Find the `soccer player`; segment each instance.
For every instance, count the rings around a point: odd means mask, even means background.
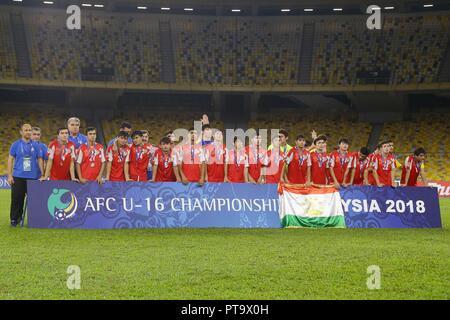
[[[353,185],[363,185],[364,181],[364,171],[367,165],[368,160],[368,156],[370,152],[367,147],[362,147],[359,151],[354,153],[350,156],[350,160],[349,164],[346,169],[344,176],[344,181],[343,186]]]
[[[267,157],[267,153],[261,145],[261,137],[258,132],[252,137],[251,142],[245,149],[247,162],[245,166],[245,178],[247,183],[265,183],[264,175],[260,173],[262,172],[261,167],[266,166],[268,162]]]
[[[329,167],[329,161],[328,156],[326,152],[327,138],[325,135],[320,135],[315,138],[313,143],[315,147],[314,151],[310,153],[311,169],[311,184],[320,186],[329,184],[327,170]]]
[[[84,135],[80,133],[80,119],[75,117],[72,117],[68,119],[67,124],[69,132],[69,136],[68,140],[74,144],[75,146],[75,150],[77,150],[80,146],[81,145],[87,143],[87,137]]]
[[[343,185],[347,182],[345,181],[347,177],[345,174],[349,165],[350,161],[350,156],[348,151],[349,143],[347,139],[343,138],[338,141],[338,151],[333,151],[330,155],[329,161],[330,173],[332,179],[333,180],[329,182],[334,182],[334,185],[337,186]]]
[[[175,161],[174,166],[178,168],[178,172],[181,181],[184,185],[190,182],[198,182],[199,185],[203,185],[205,180],[206,169],[204,161],[204,155],[203,150],[201,145],[196,144],[197,138],[197,131],[193,128],[189,128],[188,140],[185,144],[181,145],[179,151],[178,155],[174,157]]]
[[[121,127],[120,125],[119,133],[120,131],[124,131],[126,132],[130,135],[132,131],[132,127],[130,123],[128,122],[122,122]],[[115,141],[118,137],[116,137],[114,138],[108,142],[108,146],[111,146]],[[133,143],[132,139],[129,135],[128,141],[127,142],[130,147]]]
[[[265,177],[266,183],[279,183],[281,179],[281,176],[283,169],[285,161],[285,157],[280,149],[280,136],[276,136],[272,138],[272,147],[267,153],[268,164],[263,170]]]
[[[246,155],[243,143],[238,137],[234,137],[234,148],[231,150],[226,150],[225,167],[225,175],[224,182],[241,183],[245,183],[245,173]]]
[[[298,135],[296,138],[296,147],[292,148],[289,152],[286,158],[286,164],[283,169],[282,176],[284,182],[292,184],[303,184],[309,186],[311,182],[311,156],[310,152],[306,148],[306,141],[304,135]]]
[[[143,143],[146,147],[150,153],[149,167],[148,168],[147,173],[147,177],[148,181],[152,181],[153,174],[152,171],[153,165],[152,167],[153,159],[155,154],[158,149],[158,147],[153,145],[149,143],[149,132],[146,130],[140,130],[142,133],[142,139]]]
[[[142,131],[134,131],[131,136],[133,143],[130,149],[130,151],[126,159],[124,167],[124,172],[126,181],[134,181],[147,182],[148,180],[147,174],[150,158],[150,154],[149,150],[142,140]]]
[[[280,151],[280,155],[283,157],[285,157],[292,148],[287,142],[288,138],[289,135],[287,130],[283,129],[281,129],[279,130],[278,139],[279,147]],[[268,147],[268,151],[272,150],[274,146],[273,147],[273,143]]]
[[[375,149],[372,153],[368,155],[367,159],[366,166],[364,169],[364,174],[363,172],[364,179],[363,184],[366,185],[376,185],[376,183],[374,177],[374,171],[375,171],[374,167],[374,163],[376,158],[380,153],[381,147],[381,143],[378,143],[375,148]]]
[[[395,157],[389,153],[389,142],[381,142],[381,153],[377,156],[373,157],[371,165],[373,169],[373,175],[375,183],[378,187],[386,186],[390,186],[394,187],[395,185]]]
[[[400,186],[416,186],[419,175],[426,186],[426,180],[423,173],[422,169],[422,165],[424,161],[426,156],[426,152],[424,148],[417,148],[412,155],[408,156],[405,161],[405,165],[403,166],[401,179]]]
[[[173,165],[174,161],[171,146],[171,141],[169,137],[163,137],[160,141],[160,148],[156,152],[153,160],[152,181],[159,182],[172,182],[179,181],[181,178],[177,178],[173,169]]]
[[[223,143],[223,135],[222,131],[218,130],[214,134],[214,139],[213,143],[204,146],[204,150],[206,166],[207,178],[206,176],[208,182],[224,182],[225,174],[225,157],[226,153],[224,144]]]
[[[206,146],[212,143],[212,130],[209,124],[205,124],[203,125],[202,126],[202,135],[201,144],[202,146]]]
[[[75,167],[74,162],[76,158],[76,148],[74,143],[69,141],[69,132],[67,128],[59,128],[57,131],[57,138],[50,143],[48,147],[48,161],[46,166],[45,175],[39,180],[70,180],[78,182],[80,181],[75,176]]]
[[[107,148],[107,154],[106,181],[126,181],[124,168],[125,162],[130,153],[131,148],[127,144],[129,137],[127,131],[120,131],[115,142]]]
[[[39,146],[38,143],[31,140],[32,132],[32,127],[28,124],[23,124],[20,131],[21,139],[14,142],[11,146],[8,159],[7,171],[8,173],[8,182],[11,187],[10,223],[12,227],[16,227],[22,221],[25,196],[27,192],[27,180],[36,180],[41,177],[40,173],[44,171],[43,166],[43,157],[42,150]]]
[[[43,143],[40,141],[41,137],[41,129],[38,127],[33,127],[32,130],[32,134],[31,139],[37,143],[38,144],[41,151],[43,162],[43,171],[41,172],[39,168],[39,177],[43,176],[45,172],[46,163],[48,159],[47,152],[47,146]]]
[[[82,144],[78,150],[78,155],[76,163],[76,169],[79,181],[82,183],[85,183],[89,181],[96,181],[100,184],[104,183],[102,182],[103,174],[106,160],[103,146],[99,143],[96,142],[97,135],[96,128],[92,127],[88,127],[86,130],[88,141],[86,144]]]

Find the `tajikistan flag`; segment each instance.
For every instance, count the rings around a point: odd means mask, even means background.
[[[336,227],[345,228],[345,223],[344,214],[341,203],[341,199],[339,191],[333,187],[305,187],[283,184],[279,184],[279,197],[280,201],[279,210],[280,219],[284,227],[311,227],[315,228],[332,227]]]

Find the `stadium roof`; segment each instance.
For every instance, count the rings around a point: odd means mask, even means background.
[[[154,0],[32,0],[0,0],[0,5],[55,7],[64,8],[72,4],[83,5],[84,9],[116,11],[137,11],[151,13],[189,14],[210,15],[288,15],[311,14],[358,14],[365,11],[368,6],[375,3],[383,9],[400,12],[444,10],[450,10],[450,1],[439,0],[417,1],[406,0],[400,1],[392,0],[275,0]],[[306,12],[305,9],[313,9]]]

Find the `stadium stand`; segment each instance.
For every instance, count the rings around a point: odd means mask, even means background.
[[[200,119],[199,113],[189,112],[168,112],[156,111],[152,112],[148,111],[144,111],[140,112],[136,111],[131,111],[116,116],[111,119],[101,121],[106,141],[108,142],[116,136],[122,122],[126,121],[130,122],[134,130],[149,130],[149,142],[158,146],[160,140],[168,131],[180,128],[188,129],[194,125],[193,121],[196,119]],[[224,126],[223,122],[219,121],[211,121],[210,123],[213,128],[223,130]]]
[[[382,30],[374,32],[360,26],[365,24],[364,17],[352,17],[352,19],[323,19],[316,23],[314,59],[311,79],[314,84],[352,84],[352,81],[356,81],[358,71],[383,70],[391,70],[390,83],[429,83],[436,80],[439,65],[448,43],[449,15],[435,16],[405,16],[385,16]]]
[[[158,24],[156,20],[121,15],[87,14],[83,16],[83,28],[79,31],[72,31],[64,27],[66,16],[55,10],[44,11],[46,12],[27,11],[23,12],[26,31],[29,36],[29,44],[32,61],[33,77],[48,80],[82,80],[83,69],[96,70],[112,70],[112,80],[119,82],[160,82],[160,62]]]
[[[424,147],[427,152],[426,168],[425,171],[428,178],[436,180],[447,180],[450,175],[450,155],[449,151],[450,145],[450,114],[438,113],[416,113],[411,115],[411,119],[406,121],[398,122],[386,122],[381,135],[381,140],[392,139],[395,144],[395,152],[398,156],[398,161],[403,162],[404,158],[412,153],[416,147]]]
[[[369,122],[354,122],[347,118],[337,117],[332,118],[328,116],[317,116],[311,115],[307,116],[296,112],[280,112],[278,113],[259,113],[257,119],[250,121],[249,128],[272,128],[277,129],[284,128],[289,132],[290,136],[288,141],[290,145],[295,145],[295,137],[299,134],[304,135],[307,140],[311,141],[311,133],[313,129],[319,134],[326,134],[329,140],[327,143],[327,151],[332,151],[337,145],[339,139],[344,137],[349,139],[351,150],[357,150],[362,146],[366,146],[369,138],[370,133],[372,128]]]
[[[87,12],[83,15],[83,30],[72,31],[65,28],[66,14],[60,10],[19,10],[23,16],[34,78],[59,81],[83,79],[83,70],[99,70],[109,74],[108,81],[127,83],[160,83],[162,71],[159,21],[169,21],[172,39],[176,79],[177,83],[244,85],[290,85],[298,83],[300,71],[299,66],[303,28],[306,23],[313,25],[314,33],[312,68],[308,81],[314,84],[333,85],[347,85],[358,82],[358,72],[384,71],[388,73],[388,83],[394,84],[413,83],[428,83],[436,81],[441,61],[449,42],[448,37],[450,15],[446,13],[434,14],[400,14],[386,15],[383,20],[383,30],[371,31],[362,27],[365,23],[365,16],[319,17],[301,21],[293,17],[164,17],[156,15],[149,19],[145,16],[128,13]],[[0,14],[1,40],[0,57],[8,62],[0,68],[2,78],[14,78],[16,72],[13,41],[10,29],[8,9]]]
[[[11,31],[9,14],[6,12],[0,12],[0,75],[0,79],[5,78],[15,78],[17,70],[16,63],[16,56],[15,58],[13,39]]]

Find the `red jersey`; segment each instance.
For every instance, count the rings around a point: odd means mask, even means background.
[[[157,166],[157,169],[155,178],[155,182],[176,182],[176,177],[173,170],[174,156],[170,150],[168,154],[166,154],[160,149],[155,152],[153,159],[153,165]]]
[[[53,162],[50,174],[50,180],[71,180],[70,171],[70,165],[72,160],[75,160],[76,156],[76,151],[75,144],[69,141],[66,145],[61,144],[58,140],[54,140],[49,144],[47,154],[49,159],[53,160]]]
[[[329,161],[329,157],[325,152],[321,153],[315,151],[310,153],[311,163],[311,182],[315,184],[319,184],[324,185],[328,184],[328,177]]]
[[[223,144],[217,146],[214,142],[205,146],[204,149],[205,160],[207,167],[207,178],[208,182],[223,182],[224,180],[225,153],[225,148]]]
[[[267,152],[267,159],[268,159],[266,175],[266,183],[279,183],[280,181],[282,171],[284,163],[285,163],[284,157],[280,154],[280,152],[273,149],[272,149]]]
[[[355,170],[354,178],[353,181],[353,185],[363,185],[364,179],[364,172],[366,167],[369,160],[367,156],[364,160],[361,160],[359,152],[354,152],[350,157],[350,162],[348,166],[354,170]],[[349,181],[351,177],[348,177],[347,181]]]
[[[189,182],[198,182],[201,177],[201,165],[204,161],[204,155],[202,147],[199,145],[184,144],[186,145],[181,146],[179,150],[178,156],[174,157],[175,161],[174,165],[176,166],[180,165],[183,172]]]
[[[246,157],[247,161],[246,165],[248,168],[248,172],[251,177],[257,182],[259,179],[261,174],[261,170],[262,166],[267,166],[268,162],[266,149],[260,147],[258,148],[252,145],[250,145],[245,148]]]
[[[95,181],[99,174],[103,163],[106,161],[103,147],[100,143],[95,143],[94,146],[89,146],[86,144],[81,144],[77,152],[78,152],[77,162],[80,166],[81,172],[83,178],[89,181]]]
[[[229,182],[238,183],[244,183],[245,181],[244,173],[244,169],[246,165],[246,157],[245,150],[242,150],[236,154],[236,152],[233,148],[233,150],[227,150],[226,155],[227,175]]]
[[[329,166],[331,171],[332,169],[334,173],[337,180],[339,184],[343,184],[345,182],[343,181],[344,175],[346,170],[349,165],[351,157],[350,153],[346,153],[342,154],[338,151],[334,151],[330,154],[329,159]],[[330,184],[333,180],[331,177]],[[347,181],[348,181],[350,177],[347,177]]]
[[[392,186],[392,182],[391,175],[392,170],[395,169],[396,164],[395,163],[396,161],[394,156],[390,155],[388,155],[385,159],[380,153],[378,156],[374,157],[373,162],[373,167],[377,172],[378,177],[380,183],[386,186]]]
[[[148,143],[141,146],[137,146],[133,144],[127,157],[125,161],[129,163],[129,177],[134,181],[141,181],[145,182],[148,181],[147,173],[150,159],[151,155],[150,153]]]
[[[401,184],[405,184],[406,173],[408,169],[409,171],[410,169],[410,175],[408,180],[406,183],[407,186],[416,186],[417,184],[417,180],[421,172],[421,167],[422,163],[416,160],[413,155],[411,155],[406,158],[405,163],[402,170],[401,180]]]
[[[111,169],[109,179],[111,181],[125,181],[124,166],[126,160],[129,155],[131,148],[127,145],[122,146],[118,150],[114,151],[114,145],[110,145],[107,150],[107,158],[108,162],[111,162]]]
[[[290,183],[295,184],[305,184],[307,179],[307,171],[309,166],[311,166],[311,155],[309,151],[305,149],[301,150],[297,147],[293,147],[289,152],[286,158],[286,164],[288,165],[287,172],[287,178]]]

